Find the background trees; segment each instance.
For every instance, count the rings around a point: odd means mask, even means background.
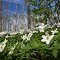
[[[54,24],[54,21],[55,21],[56,23],[60,21],[60,0],[24,0],[25,1],[26,6],[24,6],[26,8],[27,7],[26,11],[27,10],[27,19],[28,21],[27,22],[28,22],[28,25],[27,25],[28,26],[28,29],[31,29],[31,26],[32,26],[32,22],[35,27],[36,22],[42,22],[46,24],[48,19],[49,20],[49,23]],[[0,23],[0,29],[2,31],[2,29],[5,31],[7,30],[10,31],[10,29],[11,27],[10,26],[11,24],[10,24],[10,15],[9,15],[9,11],[8,11],[9,8],[8,6],[9,6],[9,3],[8,0],[6,0],[6,4],[4,5],[4,9],[3,10],[5,11],[3,13],[5,15],[5,19],[6,21],[4,23],[5,28],[4,27],[2,28],[2,23],[1,22],[2,22],[2,14],[0,14],[1,16],[0,16],[1,18],[0,18],[0,21],[1,21]],[[15,25],[14,29],[16,32],[18,29],[17,27],[18,27],[18,21],[17,20],[18,20],[18,9],[19,9],[19,6],[21,6],[19,5],[19,2],[17,2],[17,0],[13,0],[13,3],[15,1],[15,3],[14,4],[16,4],[16,10],[15,13],[16,13],[16,17],[15,18],[16,18],[16,25]],[[1,9],[3,8],[1,8],[2,6],[1,5],[3,4],[0,4],[1,7],[0,8],[0,11],[2,11]],[[5,26],[5,24],[7,25]],[[6,27],[8,25],[8,27]],[[25,13],[23,12],[23,13]],[[7,16],[9,16],[7,17]],[[53,21],[53,20],[55,20]],[[1,0],[0,0],[1,1]],[[1,3],[1,2],[0,2]],[[20,14],[20,13],[19,13]],[[9,25],[8,24],[9,24]],[[6,29],[5,29],[6,28]]]
[[[60,0],[30,0],[30,4],[28,0],[27,2],[27,6],[29,6],[26,8],[30,9],[26,11],[28,11],[28,16],[30,17],[30,16],[29,12],[30,14],[31,12],[35,14],[36,16],[37,17],[37,16],[42,19],[38,19],[43,21],[42,22],[46,23],[47,21],[47,17],[48,19],[51,23],[52,25],[54,19],[56,23],[56,18],[59,23],[60,8],[59,5],[60,7]],[[36,21],[37,19],[36,17]],[[56,15],[57,15],[57,16],[56,17]],[[28,20],[29,20],[29,19],[28,18]],[[51,19],[52,19],[52,20],[51,21]]]

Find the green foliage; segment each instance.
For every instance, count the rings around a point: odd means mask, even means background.
[[[41,19],[45,24],[47,20],[47,18],[49,18],[52,14],[53,16],[53,13],[54,9],[52,12],[53,6],[51,4],[55,1],[53,0],[32,0],[30,1],[31,7],[32,7],[34,8],[30,11],[32,12],[36,15],[40,15],[43,14],[44,15],[43,19]]]
[[[60,52],[60,33],[56,34],[55,36],[51,41],[49,45],[45,44],[46,43],[41,42],[41,38],[43,38],[41,36],[46,33],[39,32],[38,33],[34,33],[33,36],[32,36],[30,41],[26,42],[25,42],[21,39],[21,35],[19,33],[15,35],[14,34],[11,38],[11,36],[7,38],[8,42],[7,41],[6,46],[4,50],[2,50],[4,51],[0,53],[0,59],[3,60],[41,60],[39,59],[44,60],[45,60],[50,57],[53,58],[50,60],[54,60],[55,58],[58,59],[59,57],[57,56],[60,56],[59,54]],[[8,54],[11,49],[11,46],[12,48],[17,41],[18,43],[13,52],[13,54]],[[5,38],[6,37],[0,37],[0,42],[2,42]]]

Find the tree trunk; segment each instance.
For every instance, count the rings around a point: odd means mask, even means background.
[[[60,13],[59,13],[60,1],[58,0],[58,13],[57,11],[58,17],[58,24],[60,22],[59,17],[59,15]]]
[[[2,0],[0,0],[0,32],[2,32]]]
[[[28,17],[27,15],[28,23],[28,29],[31,29],[31,22],[30,11],[30,0],[28,0],[27,3],[27,10],[28,8],[27,13]]]

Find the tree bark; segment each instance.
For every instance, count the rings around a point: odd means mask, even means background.
[[[0,0],[0,32],[2,32],[2,0]]]
[[[58,15],[58,24],[60,22],[59,17],[59,15],[60,13],[59,13],[60,1],[58,0],[58,13],[57,11]]]
[[[27,15],[28,23],[28,29],[31,29],[31,22],[30,11],[30,0],[28,0],[27,3],[27,13],[28,17]]]

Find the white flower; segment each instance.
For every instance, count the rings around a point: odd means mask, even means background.
[[[30,32],[27,37],[27,41],[30,41],[31,36],[32,38],[33,33],[37,32],[35,31],[30,31]]]
[[[51,31],[53,35],[56,33],[58,33],[57,29],[53,31]]]
[[[10,51],[9,54],[13,54],[13,51]]]
[[[51,35],[50,37],[49,35],[48,41],[47,39],[46,44],[49,44],[52,39],[54,36],[55,35]]]
[[[49,38],[50,42],[54,36],[55,35],[50,35]]]
[[[4,49],[6,45],[7,40],[5,38],[4,42],[0,43],[0,51],[1,53]]]
[[[26,41],[30,41],[30,37],[28,36],[26,40]]]
[[[10,35],[13,35],[13,33],[10,33]]]
[[[7,33],[6,31],[4,32],[0,32],[0,35],[3,35]]]
[[[16,33],[13,32],[11,33],[10,34],[10,35],[14,35]]]
[[[33,31],[33,33],[38,33],[38,31]]]
[[[9,35],[5,36],[7,38],[10,36],[7,36]]]
[[[47,36],[43,35],[42,36],[43,39],[40,41],[45,42],[47,43],[45,44],[49,44],[50,42],[54,36],[54,35]]]
[[[37,33],[39,31],[29,31],[29,34],[28,35],[26,34],[20,37],[24,40],[29,41],[30,41],[31,36],[32,38],[33,33]]]
[[[8,54],[13,54],[13,52],[18,43],[15,43],[14,46],[13,46]]]
[[[33,32],[30,32],[28,35],[30,38],[33,34]]]
[[[1,42],[0,44],[0,52],[2,52],[3,51]]]
[[[27,36],[27,34],[24,35],[20,37],[24,40],[26,40]]]
[[[28,29],[27,32],[30,32],[32,30]]]
[[[50,40],[46,40],[46,44],[49,44],[50,42]]]
[[[10,35],[14,35],[18,33],[19,32],[14,32],[10,33]]]
[[[27,35],[26,40],[26,41],[30,41],[31,36],[32,38],[33,33],[31,32]]]
[[[43,22],[42,25],[35,28],[37,29],[41,32],[44,32],[45,28],[47,25],[43,25],[45,24]]]
[[[45,42],[47,40],[47,36],[43,35],[42,36],[43,39],[40,41]]]

